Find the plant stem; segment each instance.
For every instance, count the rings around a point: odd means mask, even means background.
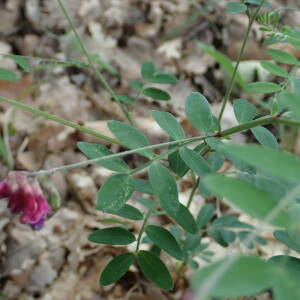
[[[0,96],[0,101],[2,101],[10,104],[18,108],[28,111],[32,113],[65,125],[76,129],[82,132],[92,135],[108,142],[121,145],[121,142],[113,138],[104,135],[96,131],[67,120],[60,117],[40,110],[17,101]]]
[[[85,166],[93,163],[97,163],[105,160],[118,158],[144,150],[159,148],[170,145],[181,144],[180,147],[187,144],[187,143],[191,143],[203,140],[209,137],[214,137],[212,136],[197,136],[199,137],[188,138],[180,140],[162,143],[160,144],[151,145],[122,152],[113,154],[92,159],[76,163],[53,168],[34,172],[28,172],[28,175],[31,176],[50,175],[56,172],[68,170]],[[148,165],[152,163],[152,159],[146,163]],[[159,158],[159,155],[153,159],[155,160]],[[137,171],[135,168],[133,173],[136,173]],[[163,156],[166,153],[162,153]],[[132,171],[128,173],[131,174]],[[141,169],[140,167],[138,171]]]
[[[153,163],[154,161],[162,159],[166,156],[167,156],[178,150],[185,145],[195,142],[196,141],[187,141],[182,143],[172,148],[167,150],[167,151],[160,154],[151,159],[147,162],[136,168],[131,170],[129,173],[131,175],[135,174],[144,169]]]
[[[277,119],[276,122],[282,124],[289,126],[300,127],[300,122],[295,120],[290,119],[282,117],[281,117]]]
[[[200,181],[200,177],[198,177],[194,184],[190,194],[188,202],[186,207],[189,208],[190,208],[190,206],[192,202],[194,196]]]
[[[145,227],[149,218],[150,218],[152,211],[153,210],[149,209],[145,217],[141,228],[137,239],[137,243],[135,252],[137,253],[139,249],[141,241],[142,235],[145,229]]]
[[[67,20],[69,25],[72,30],[79,45],[81,49],[81,52],[86,56],[88,63],[94,72],[98,80],[99,80],[119,106],[122,111],[128,120],[131,125],[133,122],[130,113],[125,109],[119,100],[117,96],[104,77],[95,66],[83,42],[76,29],[71,17],[63,4],[61,0],[57,0],[58,3],[64,15]]]
[[[222,106],[218,118],[219,122],[221,120],[227,103],[231,95],[235,81],[239,65],[241,60],[244,53],[245,47],[247,43],[252,26],[261,8],[265,1],[266,0],[262,0],[260,4],[257,8],[254,14],[250,17],[247,29],[243,39],[242,45],[235,65],[234,70],[232,74],[228,88],[224,96]]]
[[[267,124],[279,122],[280,118],[279,118],[275,115],[271,116],[265,116],[246,123],[238,125],[220,132],[220,133],[216,136],[221,137],[239,132],[241,132],[250,129],[254,127],[265,125]]]
[[[209,136],[200,136],[173,141],[152,145],[147,146],[126,151],[97,158],[88,160],[81,162],[58,167],[53,168],[46,170],[42,170],[35,172],[27,172],[31,176],[37,176],[46,174],[50,175],[56,172],[61,171],[82,167],[93,163],[97,163],[104,160],[112,159],[121,157],[141,151],[145,150],[152,149],[160,148],[166,146],[174,145],[178,144],[177,147],[170,149],[166,152],[159,155],[155,157],[139,167],[130,171],[129,174],[131,175],[145,168],[151,164],[155,160],[160,159],[166,155],[171,153],[188,144],[204,140],[208,138],[214,138],[212,137],[220,138],[225,136],[243,131],[258,126],[260,126],[272,123],[277,123],[284,122],[294,126],[300,127],[300,122],[295,121],[286,119],[282,119],[275,115],[276,116],[268,116],[264,117],[242,124],[233,127],[217,133],[213,134]],[[82,128],[86,129],[85,127]]]

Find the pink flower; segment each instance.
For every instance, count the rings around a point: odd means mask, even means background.
[[[43,225],[47,215],[52,211],[42,191],[36,178],[27,176],[27,173],[18,171],[10,171],[6,179],[0,182],[0,198],[8,198],[8,207],[12,213],[20,214],[20,222],[25,224],[29,224],[35,229],[40,229]]]

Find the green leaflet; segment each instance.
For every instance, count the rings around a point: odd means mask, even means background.
[[[164,228],[160,226],[154,225],[148,225],[145,230],[149,238],[160,248],[165,251],[172,256],[179,260],[181,260],[183,255],[182,251],[179,245],[176,240],[170,232]]]
[[[101,157],[108,155],[114,154],[114,153],[101,144],[90,143],[84,142],[79,142],[78,141],[77,146],[80,150],[82,152],[90,159],[93,159]],[[102,161],[100,161],[97,163],[109,169],[118,172],[126,172],[130,169],[128,165],[121,159],[120,158],[116,158],[114,159],[110,159]]]
[[[267,148],[255,145],[223,145],[222,150],[231,155],[242,161],[259,169],[273,176],[280,177],[278,178],[292,179],[296,180],[296,179],[300,178],[300,159],[287,152],[275,149]]]
[[[154,162],[149,169],[149,176],[151,185],[155,195],[159,198],[160,203],[164,210],[168,213],[176,213],[179,208],[179,204],[177,186],[176,182],[170,171],[160,163]]]
[[[186,115],[193,125],[196,128],[200,131],[206,134],[210,132],[213,121],[213,117],[210,108],[209,104],[205,97],[201,94],[197,92],[193,92],[187,97],[186,102],[185,109]]]
[[[142,131],[141,131],[135,127],[129,124],[113,120],[108,122],[108,126],[112,133],[126,146],[131,149],[139,148],[142,147],[149,146],[150,144],[147,138]],[[150,149],[146,150],[138,151],[138,153],[149,158],[153,156],[152,150]]]
[[[127,245],[132,243],[136,240],[134,235],[129,231],[121,227],[112,227],[108,228],[96,230],[88,236],[89,241],[101,244],[118,245]]]
[[[115,174],[108,178],[101,187],[99,191],[98,190],[97,203],[96,208],[105,212],[119,211],[130,197],[134,190],[134,182],[133,178],[129,175],[125,174]]]
[[[163,262],[161,261],[159,257],[149,251],[139,251],[137,256],[138,262],[138,264],[144,274],[146,278],[153,282],[160,287],[166,290],[171,290],[173,287],[173,281],[169,272],[167,268]]]
[[[204,182],[207,187],[213,192],[218,195],[224,197],[230,203],[236,206],[249,215],[258,219],[264,221],[267,216],[278,206],[278,202],[272,198],[265,192],[259,189],[245,181],[236,178],[232,178],[226,177],[222,175],[211,175],[204,178]],[[291,224],[291,219],[288,213],[283,210],[281,210],[270,219],[267,221],[276,226],[283,227],[287,227]]]
[[[152,116],[159,125],[173,140],[184,139],[185,137],[185,133],[183,129],[176,119],[173,115],[167,112],[166,112],[151,110]]]
[[[124,253],[122,254],[117,256],[112,259],[106,266],[101,275],[100,280],[101,285],[105,286],[113,283],[120,279],[128,270],[130,266],[134,263],[135,258],[134,254],[130,253]]]
[[[203,268],[192,277],[192,285],[196,288],[201,290],[202,285],[206,284],[206,281],[213,280],[212,278],[216,272],[222,272],[218,279],[214,281],[210,288],[210,296],[217,297],[237,297],[254,295],[264,291],[273,286],[276,278],[274,274],[277,269],[271,264],[257,257],[251,256],[241,256],[235,257],[227,258]],[[195,300],[200,300],[201,298]]]

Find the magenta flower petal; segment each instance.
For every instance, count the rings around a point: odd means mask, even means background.
[[[9,197],[8,207],[11,211],[13,213],[17,214],[22,212],[24,208],[24,202],[23,195],[19,192],[17,193],[11,193]]]
[[[11,171],[8,175],[6,179],[0,183],[0,197],[4,197],[8,198],[8,207],[12,213],[16,213],[20,214],[20,222],[26,224],[30,224],[35,229],[40,229],[43,225],[45,221],[47,216],[51,211],[51,209],[36,179],[37,178],[28,177],[28,175],[24,172]]]
[[[8,184],[7,180],[2,180],[4,181],[0,182],[0,198],[4,198],[8,197]]]

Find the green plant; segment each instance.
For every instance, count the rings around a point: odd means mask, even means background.
[[[272,124],[284,132],[300,127],[299,79],[294,74],[299,65],[297,58],[290,53],[270,48],[269,53],[274,62],[261,62],[261,66],[277,78],[276,82],[255,82],[246,84],[237,71],[253,24],[257,20],[268,35],[265,43],[286,42],[300,49],[300,32],[292,27],[280,27],[279,12],[260,11],[269,7],[268,0],[249,0],[228,3],[227,10],[231,13],[248,13],[249,23],[237,61],[234,65],[226,56],[202,43],[197,43],[201,48],[215,58],[231,76],[219,115],[213,116],[208,100],[201,93],[195,92],[187,96],[185,110],[187,118],[201,134],[195,137],[189,138],[175,116],[167,112],[152,110],[152,117],[170,138],[168,142],[151,146],[145,134],[135,126],[132,111],[141,94],[163,102],[171,99],[166,91],[148,85],[153,83],[172,84],[177,82],[176,76],[157,70],[152,62],[145,62],[141,68],[142,81],[131,82],[136,93],[135,97],[115,94],[95,65],[78,34],[62,2],[57,0],[63,11],[88,63],[74,61],[81,67],[90,67],[121,108],[129,123],[112,120],[107,125],[116,138],[111,138],[90,129],[10,99],[0,96],[0,100],[44,117],[93,135],[103,140],[121,145],[130,150],[115,154],[101,144],[78,142],[78,148],[90,159],[82,162],[26,174],[34,177],[96,163],[115,172],[103,184],[98,192],[96,209],[134,221],[142,221],[141,229],[137,236],[124,226],[110,227],[92,232],[88,238],[95,243],[115,245],[126,245],[136,242],[135,251],[123,253],[113,258],[101,274],[100,281],[102,285],[108,285],[117,281],[127,272],[131,265],[136,264],[147,279],[164,289],[169,290],[173,288],[172,276],[159,255],[162,250],[178,261],[173,267],[183,277],[187,265],[194,269],[199,269],[197,257],[209,263],[207,267],[201,269],[193,276],[192,283],[198,291],[194,299],[206,299],[210,297],[237,297],[256,294],[271,289],[276,299],[299,299],[300,290],[297,284],[300,269],[299,259],[287,255],[271,257],[268,261],[255,256],[237,255],[212,263],[214,253],[207,249],[209,245],[201,240],[205,236],[209,236],[223,248],[237,240],[251,250],[255,243],[266,244],[258,228],[241,221],[236,216],[218,216],[212,203],[205,204],[195,217],[189,209],[195,194],[199,193],[204,197],[214,196],[220,201],[233,205],[252,217],[275,226],[274,238],[300,254],[299,225],[299,204],[300,186],[298,182],[300,175],[300,158],[280,148],[284,141],[280,141],[264,126]],[[266,99],[268,111],[262,110],[244,99],[237,99],[233,102],[234,112],[239,125],[222,131],[221,122],[225,107],[232,97],[232,92],[236,82],[248,98],[250,94],[272,95]],[[184,176],[187,172],[191,174],[193,185],[187,205],[183,205],[179,200],[176,178]],[[260,145],[233,145],[222,142],[232,135],[249,129]],[[132,169],[121,158],[135,152],[147,159],[145,163]],[[167,228],[151,224],[151,215],[166,214],[175,223]],[[230,161],[234,167],[233,172],[218,173],[225,159]],[[18,80],[14,73],[1,68],[0,77],[5,80]],[[11,56],[25,72],[29,70],[25,57]],[[148,169],[148,180],[141,180],[134,176],[143,169]],[[125,203],[130,199],[144,206],[147,212],[142,212],[132,205]],[[141,243],[151,244],[150,250],[140,250]],[[135,192],[147,194],[148,198],[137,198]],[[158,154],[153,150],[159,148],[168,148]]]

